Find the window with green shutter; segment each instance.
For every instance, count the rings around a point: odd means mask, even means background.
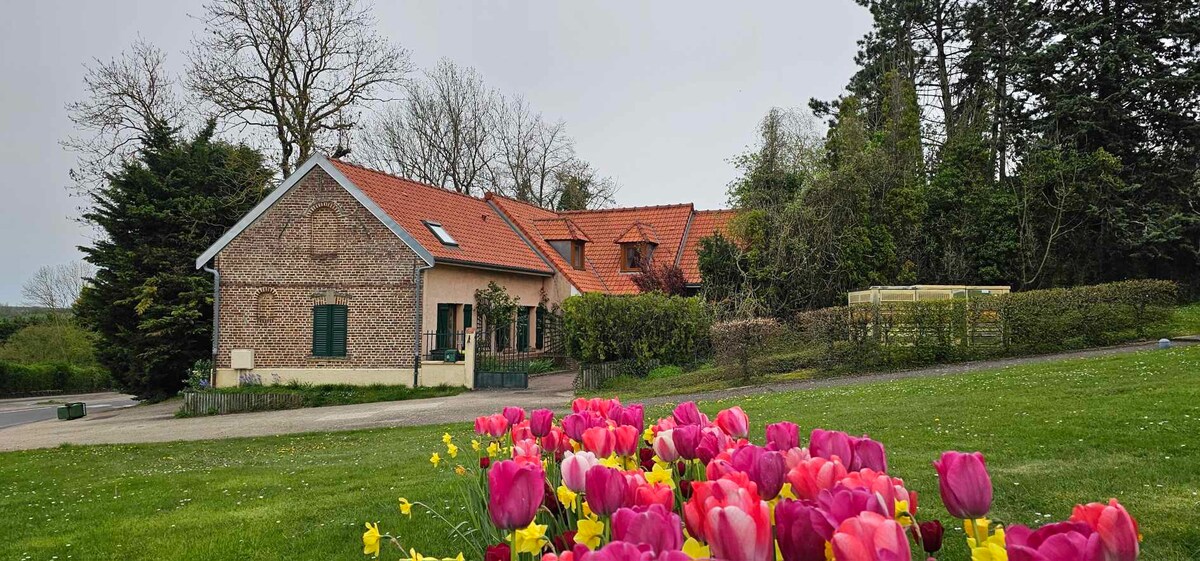
[[[474,314],[473,313],[473,304],[463,304],[463,324],[464,328],[468,328],[473,327]]]
[[[336,304],[328,304],[313,306],[313,332],[312,355],[318,357],[344,357],[347,353],[347,306]]]

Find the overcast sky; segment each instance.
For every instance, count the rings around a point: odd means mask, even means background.
[[[851,0],[810,0],[770,2],[689,1],[641,3],[604,1],[528,2],[376,1],[380,33],[412,52],[414,63],[428,69],[442,56],[478,70],[488,84],[507,94],[520,94],[551,120],[564,119],[582,157],[619,182],[618,204],[639,205],[694,201],[699,209],[724,207],[726,186],[736,173],[727,161],[754,141],[756,123],[771,106],[804,106],[810,97],[831,98],[839,94],[853,71],[854,42],[870,27],[870,15]],[[0,236],[0,303],[20,303],[20,286],[39,266],[78,260],[77,246],[88,242],[90,231],[75,221],[81,201],[67,192],[74,157],[57,143],[73,131],[63,106],[81,96],[83,63],[115,57],[140,35],[169,53],[171,70],[181,71],[190,40],[199,30],[200,3],[169,1],[113,1],[103,2],[4,0],[0,29],[0,192],[4,200]]]

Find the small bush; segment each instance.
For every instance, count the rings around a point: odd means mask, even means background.
[[[534,359],[529,362],[528,369],[528,373],[531,375],[538,374],[542,374],[554,371],[556,367],[553,361],[549,359]]]
[[[709,352],[709,332],[712,320],[708,308],[700,298],[669,296],[656,292],[634,295],[609,295],[593,293],[570,297],[562,305],[564,313],[563,328],[568,351],[572,358],[585,363],[596,363],[618,360],[637,360],[643,363],[657,362],[684,365]]]
[[[772,318],[755,318],[751,319],[720,322],[713,325],[711,335],[715,358],[718,364],[735,366],[743,379],[749,379],[751,374],[750,363],[751,359],[761,354],[770,340],[781,332],[780,324]]]
[[[82,367],[61,363],[20,364],[8,361],[0,361],[0,395],[17,395],[43,391],[55,390],[71,393],[84,393],[112,388],[112,380],[106,371],[98,367]]]

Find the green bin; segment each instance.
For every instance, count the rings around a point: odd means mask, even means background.
[[[86,404],[83,402],[71,402],[57,408],[57,417],[61,420],[70,420],[80,418],[86,416]]]
[[[443,361],[453,363],[458,361],[458,351],[455,349],[448,349],[444,351]]]

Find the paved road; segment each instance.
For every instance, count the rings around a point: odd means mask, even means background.
[[[62,395],[6,399],[0,400],[0,429],[46,420],[57,419],[57,409],[62,403],[84,401],[89,415],[135,406],[138,402],[133,400],[133,396],[110,392],[77,395]]]

